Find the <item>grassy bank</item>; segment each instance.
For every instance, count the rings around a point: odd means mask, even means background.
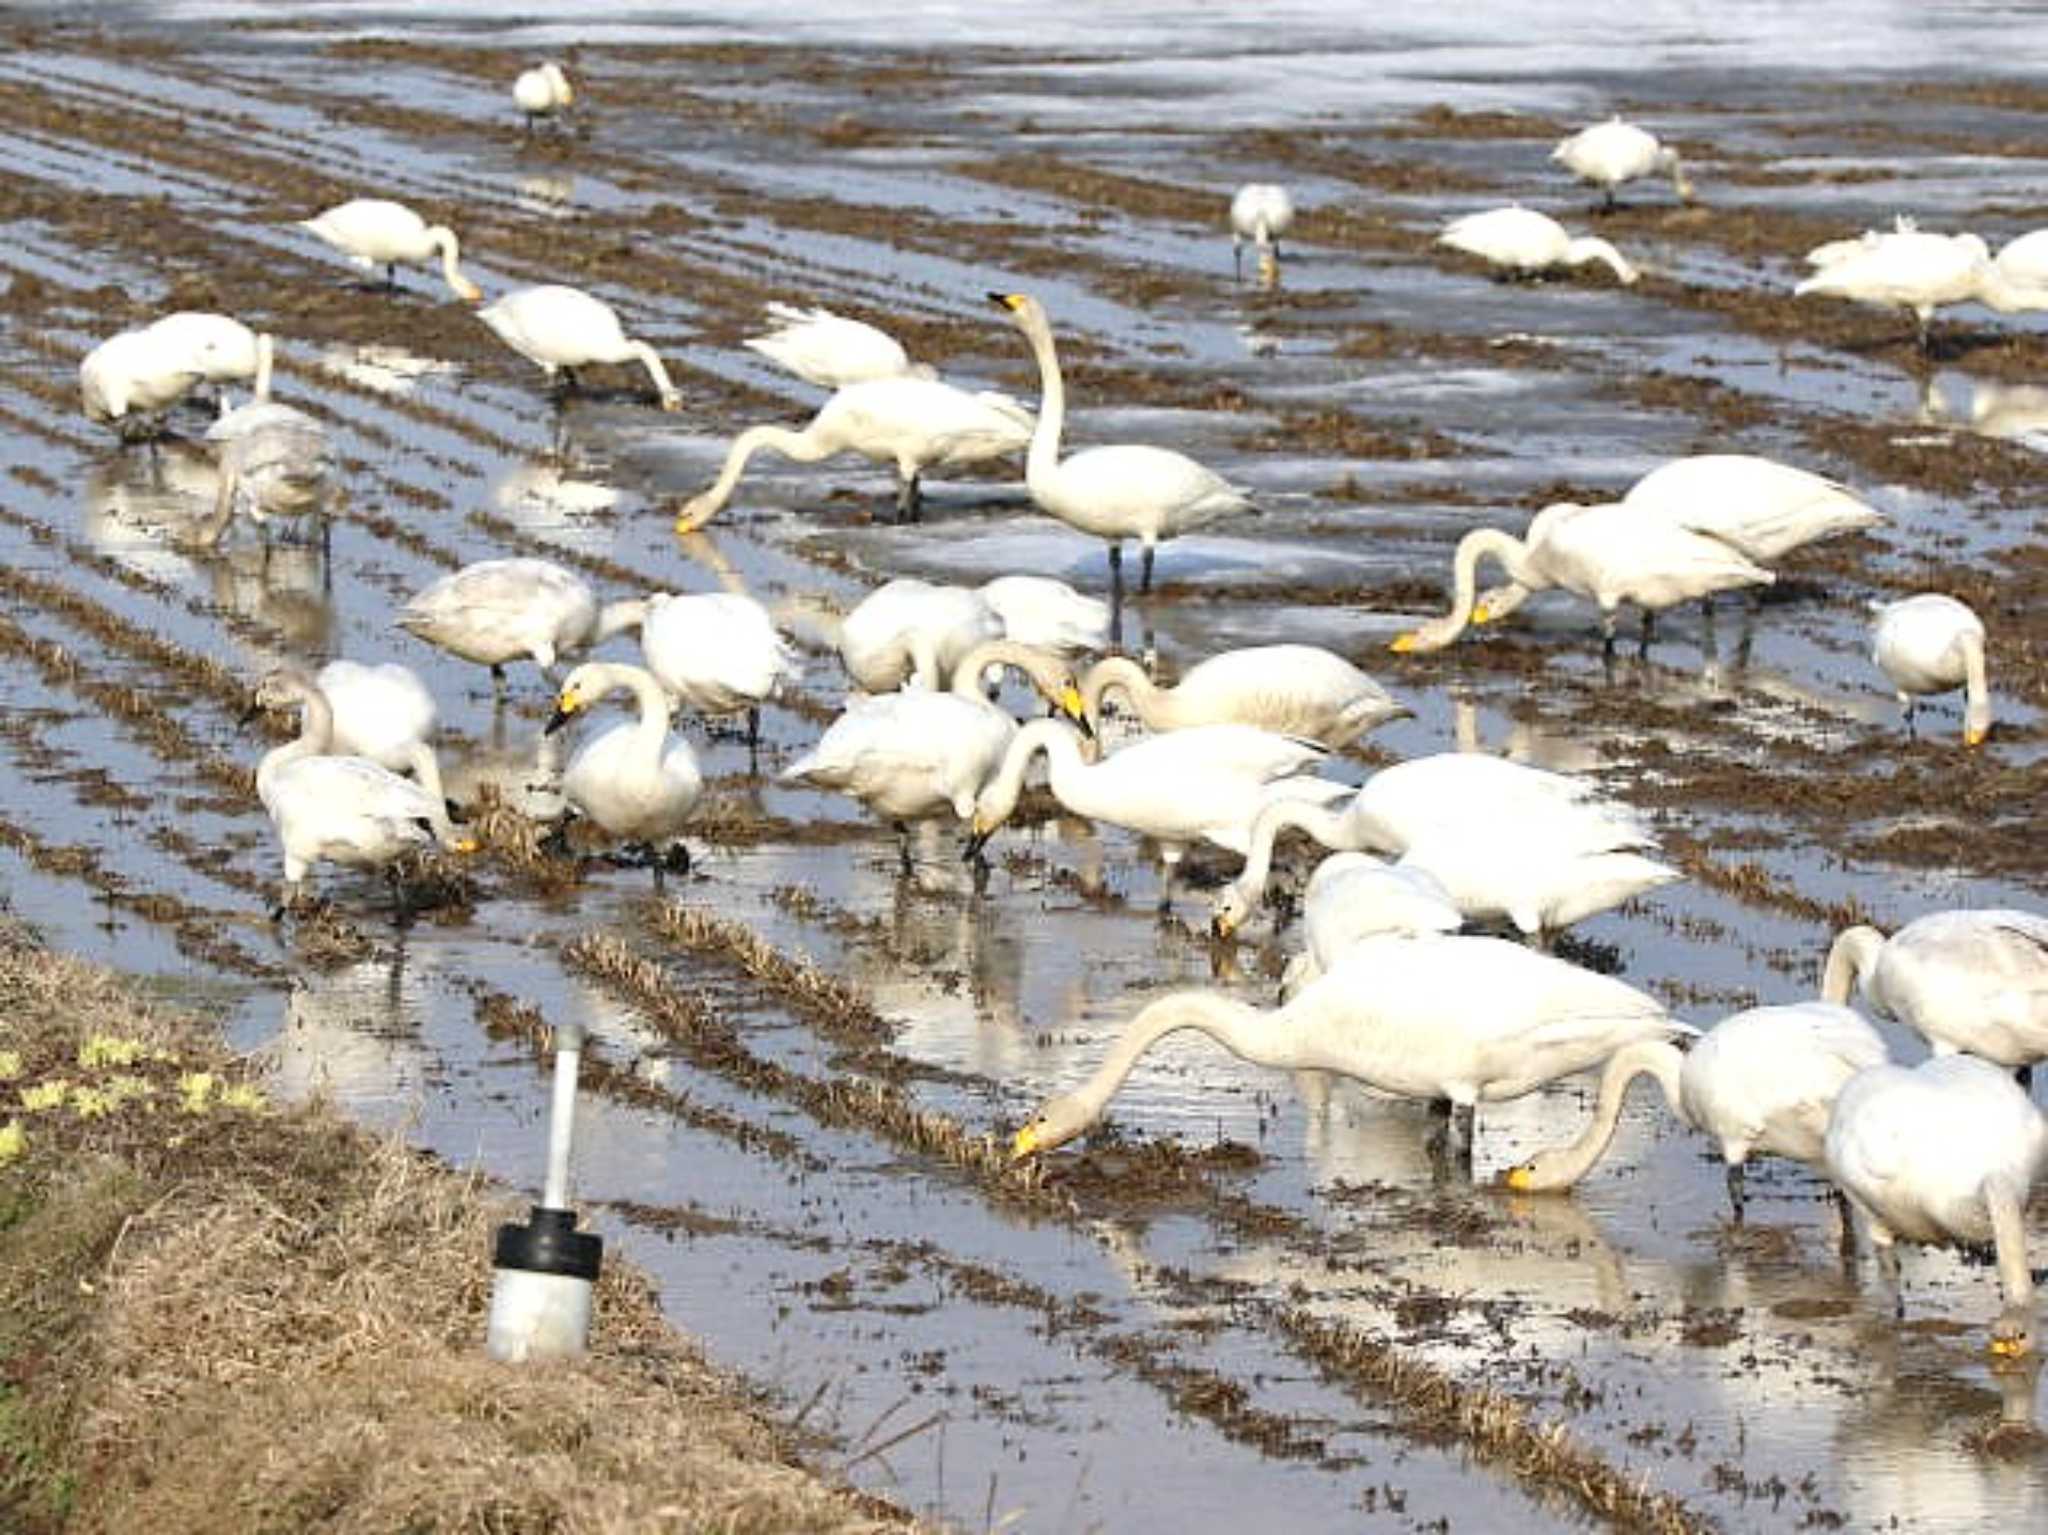
[[[520,1206],[404,1146],[363,1133],[324,1107],[278,1108],[204,1021],[150,1003],[117,976],[42,949],[16,927],[0,927],[0,1528],[15,1532],[405,1530],[614,1532],[648,1530],[864,1531],[903,1527],[894,1511],[807,1474],[738,1384],[708,1367],[666,1324],[645,1281],[614,1259],[599,1290],[596,1353],[576,1366],[502,1367],[482,1355],[490,1230]]]

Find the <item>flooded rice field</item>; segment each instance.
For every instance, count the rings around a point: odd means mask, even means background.
[[[900,9],[887,26],[808,7],[588,8],[574,28],[484,29],[467,8],[110,6],[13,13],[0,75],[0,516],[0,886],[57,941],[223,1008],[294,1090],[323,1090],[457,1162],[537,1186],[550,1023],[592,1026],[576,1192],[608,1237],[659,1277],[672,1316],[827,1441],[848,1477],[955,1525],[1036,1530],[1266,1528],[2028,1529],[2048,1521],[2039,1371],[1987,1359],[1996,1273],[1962,1255],[1908,1252],[1906,1320],[1813,1175],[1767,1160],[1736,1226],[1716,1158],[1639,1089],[1613,1156],[1568,1196],[1511,1195],[1496,1175],[1584,1123],[1589,1082],[1482,1109],[1470,1176],[1434,1160],[1424,1107],[1298,1085],[1186,1034],[1149,1055],[1081,1148],[1012,1168],[1008,1132],[1090,1072],[1123,1021],[1165,991],[1210,984],[1267,1004],[1300,934],[1271,909],[1227,944],[1208,936],[1209,894],[1235,860],[1197,851],[1164,920],[1150,851],[1034,797],[974,879],[951,826],[923,828],[906,875],[891,831],[844,799],[777,783],[843,698],[834,620],[883,579],[1048,574],[1103,592],[1104,547],[1034,512],[1011,463],[934,480],[921,524],[898,526],[886,470],[758,458],[729,508],[688,538],[671,526],[744,425],[803,422],[822,396],[743,347],[769,301],[825,304],[883,325],[953,380],[1034,396],[1030,354],[984,293],[1027,290],[1050,309],[1069,374],[1071,443],[1143,440],[1183,449],[1254,492],[1261,511],[1162,546],[1155,589],[1125,606],[1121,646],[1171,674],[1224,647],[1299,639],[1348,655],[1415,709],[1337,761],[1338,777],[1453,747],[1591,775],[1651,818],[1685,880],[1578,926],[1559,951],[1655,994],[1691,1023],[1813,994],[1833,930],[1953,906],[2048,906],[2040,815],[2048,686],[2048,553],[2039,506],[2048,422],[2048,322],[1944,310],[1924,360],[1905,315],[1790,295],[1808,247],[1907,215],[2001,241],[2042,224],[2043,20],[2007,7],[1865,4],[1800,9],[1648,7],[1619,44],[1581,7],[1497,7],[1395,26],[1332,4],[1259,8],[1257,25],[1168,4]],[[709,785],[687,877],[536,855],[509,831],[462,865],[450,899],[396,930],[380,879],[322,871],[332,913],[272,926],[278,853],[249,774],[272,738],[242,718],[250,683],[278,660],[401,659],[440,700],[451,792],[546,797],[548,686],[522,665],[497,704],[486,675],[394,629],[397,603],[460,564],[515,553],[555,558],[611,596],[731,589],[765,601],[804,655],[758,746],[689,724]],[[1651,646],[1603,654],[1592,609],[1555,593],[1437,654],[1393,655],[1387,642],[1444,606],[1454,542],[1562,499],[1607,500],[1669,456],[1761,453],[1841,478],[1887,516],[1881,528],[1798,552],[1765,597],[1667,613]],[[76,363],[100,337],[174,308],[228,311],[279,338],[278,392],[330,427],[346,490],[321,539],[196,538],[217,488],[199,414],[160,448],[126,447],[78,413]],[[465,270],[490,293],[558,279],[599,293],[665,358],[682,409],[658,412],[637,370],[600,370],[563,403],[428,273],[369,291],[293,221],[360,195],[396,197],[460,231]],[[1987,620],[1996,731],[1969,754],[1950,698],[1909,738],[1867,652],[1870,603],[1924,588],[1962,596]],[[1519,198],[1614,242],[1645,274],[1501,283],[1431,241],[1449,217]],[[1560,133],[1623,110],[1683,151],[1698,202],[1637,182],[1606,215],[1547,158]],[[1235,281],[1224,209],[1244,180],[1283,181],[1302,210],[1275,288]],[[506,87],[533,56],[571,49],[585,110],[572,131],[523,132]]]

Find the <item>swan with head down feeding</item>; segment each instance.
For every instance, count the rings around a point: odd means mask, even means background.
[[[839,623],[838,649],[849,676],[866,693],[883,693],[911,683],[935,690],[948,684],[961,657],[979,644],[1006,637],[1005,625],[982,591],[906,577],[890,580],[867,595]]]
[[[1593,236],[1575,237],[1550,216],[1516,205],[1466,215],[1452,221],[1438,236],[1436,243],[1482,258],[1506,276],[1528,278],[1555,267],[1575,267],[1592,263],[1604,265],[1624,286],[1638,281],[1638,272],[1608,241]]]
[[[1497,529],[1477,529],[1461,538],[1453,560],[1453,611],[1396,638],[1390,647],[1398,652],[1432,651],[1451,644],[1470,624],[1484,624],[1494,617],[1475,589],[1479,561],[1491,557],[1504,567],[1512,585],[1527,591],[1556,587],[1593,600],[1600,609],[1604,644],[1613,648],[1617,610],[1626,602],[1642,609],[1644,644],[1650,640],[1656,613],[1668,607],[1739,587],[1774,583],[1774,574],[1744,556],[1729,543],[1661,518],[1643,516],[1623,502],[1592,507],[1560,502],[1538,513],[1521,540]]]
[[[1675,195],[1686,205],[1693,200],[1693,188],[1676,150],[1662,144],[1654,134],[1615,115],[1606,122],[1592,125],[1564,138],[1553,148],[1550,158],[1565,167],[1577,179],[1601,188],[1603,195],[1602,212],[1616,207],[1616,188],[1637,178],[1669,175]]]
[[[557,63],[548,61],[521,71],[513,82],[512,95],[516,107],[523,115],[524,131],[530,135],[540,121],[564,122],[575,101],[575,91],[566,71]]]
[[[1935,1245],[1992,1244],[2005,1303],[1991,1331],[1990,1352],[2010,1358],[2034,1349],[2033,1280],[2027,1257],[2025,1208],[2033,1182],[2048,1161],[2048,1120],[2009,1075],[1983,1060],[1965,1054],[1933,1057],[1914,1068],[1874,1065],[1849,1080],[1837,1095],[1824,1139],[1825,1166],[1856,1208],[1862,1211],[1881,1262],[1897,1284],[1896,1241]],[[1901,1315],[1904,1295],[1895,1291]]]
[[[1727,1017],[1682,1051],[1668,1041],[1641,1041],[1616,1052],[1603,1071],[1593,1119],[1577,1142],[1538,1153],[1503,1175],[1507,1186],[1524,1192],[1567,1189],[1589,1173],[1611,1144],[1630,1083],[1640,1076],[1652,1076],[1670,1109],[1682,1122],[1713,1137],[1724,1159],[1731,1208],[1738,1223],[1744,1215],[1744,1167],[1753,1153],[1775,1154],[1821,1170],[1829,1120],[1836,1096],[1854,1074],[1889,1061],[1883,1040],[1866,1020],[1849,1008],[1823,1001],[1753,1008]]]
[[[1859,986],[1869,1006],[1917,1030],[1938,1055],[1965,1052],[2010,1068],[2026,1068],[2048,1056],[2048,917],[2025,910],[1992,908],[1932,912],[1907,923],[1887,939],[1877,928],[1859,924],[1836,935],[1825,961],[1821,994],[1826,1001],[1846,1003]]]
[[[681,400],[657,352],[650,344],[627,335],[615,310],[582,289],[553,283],[513,291],[478,311],[478,318],[513,350],[541,367],[552,385],[559,379],[569,390],[579,387],[575,369],[596,364],[639,363],[653,382],[663,411],[680,410]]]
[[[1872,659],[1895,688],[1909,732],[1919,698],[1964,689],[1963,743],[1969,748],[1982,744],[1993,724],[1985,657],[1985,631],[1983,623],[1969,606],[1945,594],[1924,593],[1878,606],[1873,627]]]
[[[2015,279],[1992,258],[1984,240],[1971,232],[1946,236],[1903,224],[1893,232],[1868,234],[1855,242],[1834,242],[1809,256],[1826,253],[1828,257],[1812,274],[1794,286],[1795,297],[1810,294],[1841,297],[1869,306],[1907,309],[1915,318],[1918,347],[1924,354],[1930,347],[1932,318],[1939,307],[1976,301],[2001,314],[2048,309],[2048,289]]]
[[[461,299],[472,304],[482,302],[483,292],[459,270],[460,243],[448,226],[429,225],[419,214],[402,204],[384,199],[362,198],[340,204],[298,224],[340,252],[361,269],[374,273],[379,264],[385,268],[387,288],[396,291],[398,264],[430,264],[438,259],[446,284]]]
[[[1235,192],[1230,207],[1234,269],[1240,281],[1242,277],[1242,246],[1248,240],[1254,245],[1259,283],[1268,287],[1278,280],[1280,257],[1280,238],[1291,230],[1295,212],[1291,198],[1284,186],[1268,183],[1246,183]]]
[[[1165,1036],[1196,1029],[1249,1063],[1273,1068],[1327,1072],[1353,1079],[1382,1094],[1452,1104],[1452,1146],[1469,1162],[1476,1104],[1518,1098],[1563,1077],[1596,1067],[1628,1044],[1690,1032],[1652,998],[1633,987],[1506,941],[1484,937],[1379,935],[1356,942],[1329,970],[1277,1009],[1261,1009],[1217,991],[1180,991],[1149,1004],[1128,1023],[1097,1070],[1080,1088],[1044,1104],[1013,1140],[1014,1157],[1039,1154],[1075,1138],[1095,1122],[1138,1060]]]

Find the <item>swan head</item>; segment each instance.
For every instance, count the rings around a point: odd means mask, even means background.
[[[1554,1149],[1538,1153],[1522,1163],[1508,1169],[1501,1174],[1500,1181],[1508,1189],[1518,1192],[1537,1192],[1551,1190],[1564,1185],[1552,1170],[1558,1158]]]
[[[1019,326],[1028,330],[1035,325],[1043,325],[1046,321],[1045,310],[1038,300],[1028,295],[1017,293],[1006,293],[991,291],[988,295],[990,302],[1009,311]]]
[[[271,670],[260,679],[252,695],[246,718],[252,718],[260,712],[295,707],[320,690],[311,674],[298,666],[281,666]]]
[[[678,512],[674,526],[677,535],[687,535],[695,532],[713,517],[722,503],[711,494],[707,493],[695,497],[684,504]]]
[[[2006,1306],[1993,1326],[1988,1349],[1995,1358],[2011,1360],[2025,1358],[2034,1352],[2035,1340],[2030,1303],[2017,1302]]]
[[[544,727],[544,735],[554,735],[566,726],[577,714],[585,711],[603,695],[605,689],[594,685],[594,679],[588,675],[592,668],[586,664],[575,669],[565,680],[557,698],[556,707]]]
[[[1229,937],[1248,920],[1250,913],[1249,903],[1234,882],[1225,888],[1215,899],[1212,909],[1211,927],[1213,935],[1220,939]]]
[[[1011,1157],[1014,1162],[1057,1148],[1078,1136],[1094,1121],[1097,1114],[1075,1095],[1066,1095],[1046,1102],[1028,1123],[1018,1131],[1012,1141]]]
[[[485,296],[481,288],[465,276],[458,273],[451,281],[451,286],[461,299],[471,304],[481,304]]]

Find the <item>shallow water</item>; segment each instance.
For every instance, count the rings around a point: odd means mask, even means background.
[[[1938,905],[2042,905],[2048,874],[2019,824],[1971,819],[2006,774],[2038,774],[2043,734],[2032,465],[2048,368],[2039,318],[1943,317],[1960,341],[1918,378],[1893,320],[1816,304],[1798,334],[1711,306],[1789,287],[1802,239],[1753,255],[1715,221],[1818,220],[1846,233],[1907,210],[2008,235],[2036,220],[2026,112],[1955,93],[1941,58],[1972,58],[1970,81],[2037,76],[2048,32],[2035,12],[1985,5],[1639,6],[1619,39],[1596,7],[1514,7],[1387,21],[1304,0],[1247,14],[1164,3],[978,8],[636,7],[509,29],[462,5],[299,7],[288,30],[265,7],[100,6],[104,30],[46,35],[0,62],[5,301],[0,386],[1,750],[13,770],[0,887],[56,940],[232,1009],[234,1038],[275,1058],[282,1091],[330,1091],[360,1116],[525,1188],[539,1183],[545,1066],[479,1016],[486,990],[589,1024],[608,1067],[583,1104],[577,1198],[716,1357],[776,1389],[852,1478],[966,1527],[1214,1528],[1221,1508],[1283,1528],[1580,1525],[1585,1513],[1418,1431],[1404,1404],[1331,1374],[1280,1322],[1289,1308],[1359,1327],[1469,1387],[1496,1385],[1723,1527],[2028,1528],[2048,1514],[2048,1458],[1996,1425],[2039,1415],[2038,1379],[1986,1368],[1992,1273],[1947,1254],[1910,1255],[1903,1326],[1867,1252],[1844,1263],[1822,1186],[1798,1168],[1753,1168],[1748,1225],[1728,1223],[1720,1166],[1639,1094],[1610,1159],[1570,1198],[1508,1198],[1486,1180],[1581,1123],[1591,1089],[1575,1083],[1481,1113],[1474,1183],[1435,1164],[1424,1112],[1340,1087],[1326,1098],[1183,1037],[1146,1057],[1114,1105],[1123,1138],[1255,1150],[1174,1197],[1077,1185],[1066,1209],[1010,1206],[943,1159],[811,1107],[803,1087],[868,1071],[784,989],[651,928],[646,872],[602,869],[558,895],[485,862],[475,908],[391,930],[376,879],[321,876],[370,952],[323,969],[264,920],[276,866],[266,821],[237,781],[262,746],[200,661],[249,677],[279,658],[402,658],[441,700],[451,779],[531,783],[546,688],[522,667],[501,710],[482,675],[390,629],[392,605],[449,567],[505,553],[559,551],[614,587],[752,591],[804,647],[801,689],[765,716],[758,777],[742,742],[689,731],[736,831],[665,892],[812,959],[887,1018],[912,1100],[974,1133],[1002,1132],[1086,1075],[1124,1018],[1163,991],[1217,982],[1264,1002],[1298,936],[1263,919],[1228,953],[1203,937],[1208,892],[1183,889],[1162,926],[1155,864],[1127,834],[1062,818],[1004,832],[978,892],[949,829],[921,832],[913,876],[854,806],[773,782],[841,695],[831,618],[892,574],[975,581],[1024,568],[1102,588],[1101,546],[1037,515],[1004,474],[935,485],[923,525],[893,526],[884,472],[758,459],[729,511],[680,544],[665,509],[710,478],[737,426],[804,416],[818,396],[737,346],[765,297],[831,302],[912,326],[952,377],[1030,394],[1026,353],[980,295],[1019,283],[1044,296],[1073,351],[1075,439],[1169,442],[1257,490],[1263,515],[1168,544],[1123,641],[1175,671],[1214,648],[1289,639],[1328,644],[1374,670],[1417,710],[1330,771],[1460,746],[1601,777],[1701,851],[1698,877],[1580,926],[1571,948],[1704,1024],[1740,1006],[1810,995],[1835,914],[1853,905],[1887,926]],[[1587,609],[1552,594],[1451,652],[1398,662],[1383,643],[1436,603],[1452,543],[1471,525],[1518,526],[1561,485],[1611,495],[1667,456],[1714,449],[1765,453],[1839,475],[1888,515],[1880,534],[1796,561],[1770,603],[1666,615],[1654,648],[1602,656]],[[168,302],[237,308],[281,336],[281,391],[331,422],[347,499],[320,542],[193,544],[213,470],[191,444],[123,451],[70,407],[83,348]],[[375,188],[461,223],[468,270],[490,288],[562,276],[604,294],[670,361],[688,405],[661,417],[622,374],[561,409],[418,271],[395,300],[362,291],[291,219]],[[1602,228],[1657,275],[1634,293],[1600,279],[1497,285],[1429,248],[1443,218],[1520,196],[1585,225],[1588,198],[1549,171],[1546,136],[1430,130],[1433,106],[1577,122],[1626,106],[1687,143],[1706,216],[1639,188]],[[1911,746],[1865,655],[1865,603],[1921,583],[1986,579],[1993,594],[1999,735],[1964,765],[1953,701],[1936,701]],[[737,1027],[753,1068],[710,1065],[563,960],[568,939],[610,931]],[[1277,293],[1233,284],[1220,214],[1233,179],[1286,178],[1306,211]],[[525,143],[500,98],[511,53],[583,42],[590,137]],[[1009,186],[988,165],[1011,154],[1127,177],[1125,187]],[[1449,447],[1369,456],[1325,416],[1405,446],[1437,433]],[[1370,238],[1317,233],[1317,209],[1392,220]],[[414,41],[412,55],[334,53],[338,38]],[[1888,773],[1912,796],[1898,814],[1866,791]],[[1098,1179],[1135,1152],[1092,1151]]]

